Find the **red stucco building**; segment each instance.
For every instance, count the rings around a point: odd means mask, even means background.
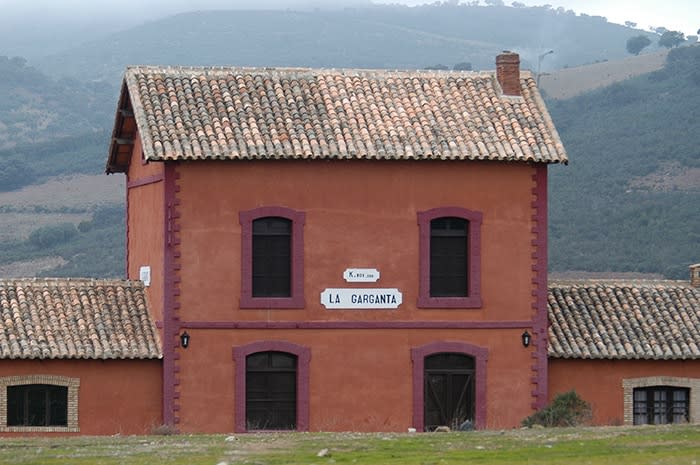
[[[547,165],[568,160],[530,74],[520,76],[518,55],[500,55],[497,73],[280,69],[129,68],[126,73],[107,171],[127,174],[128,278],[137,280],[141,269],[150,270],[149,298],[153,314],[163,329],[163,418],[185,431],[245,431],[261,429],[396,431],[431,429],[439,425],[509,428],[547,401],[546,300]],[[352,274],[377,274],[373,280],[351,278]],[[180,338],[187,331],[190,346],[183,349]],[[523,347],[522,334],[531,335],[529,347]]]

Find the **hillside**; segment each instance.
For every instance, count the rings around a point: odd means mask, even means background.
[[[28,66],[24,58],[0,56],[0,150],[30,142],[37,142],[53,140],[58,137],[71,136],[103,129],[113,116],[112,109],[115,88],[103,83],[90,83],[80,82],[73,79],[53,79],[33,67]]]
[[[663,69],[566,100],[549,100],[549,108],[571,159],[569,167],[555,167],[551,170],[550,219],[550,263],[552,272],[569,270],[661,273],[670,278],[687,278],[687,266],[698,261],[700,238],[700,134],[696,117],[700,106],[700,45],[672,50]]]
[[[549,99],[565,100],[596,89],[661,69],[665,64],[668,50],[662,50],[651,53],[627,57],[621,60],[607,61],[569,68],[565,68],[542,74],[540,78],[540,89]]]
[[[43,60],[37,64],[48,73],[82,79],[116,81],[127,64],[345,67],[372,68],[422,68],[438,64],[449,66],[462,62],[470,62],[474,69],[492,69],[494,56],[504,49],[518,50],[526,67],[534,69],[543,50],[555,49],[556,53],[542,61],[542,69],[546,70],[625,57],[625,41],[634,35],[650,33],[606,22],[603,18],[577,15],[573,12],[542,7],[522,8],[488,6],[451,5],[446,3],[415,7],[388,5],[330,11],[215,11],[181,14],[127,29]]]
[[[493,69],[494,56],[504,48],[521,52],[524,68],[533,68],[539,53],[556,43],[555,52],[542,61],[542,82],[553,117],[569,153],[571,165],[551,167],[550,254],[552,271],[655,273],[685,279],[689,262],[697,263],[700,225],[697,212],[700,160],[697,125],[700,72],[697,68],[698,45],[672,51],[664,68],[660,52],[625,59],[624,42],[639,32],[590,17],[547,8],[472,7],[441,4],[414,8],[390,6],[334,11],[277,11],[194,13],[166,18],[96,40],[30,67],[22,58],[0,59],[0,276],[52,275],[71,276],[120,276],[123,272],[123,178],[102,175],[120,78],[126,63],[289,65],[353,67],[421,67],[469,62],[476,69]],[[526,31],[504,25],[522,22]]]

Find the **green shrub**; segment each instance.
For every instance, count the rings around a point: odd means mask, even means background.
[[[29,235],[29,242],[35,246],[41,248],[48,248],[65,242],[76,236],[78,232],[75,226],[71,223],[63,223],[56,225],[42,227],[35,230]]]
[[[591,407],[589,403],[579,397],[573,389],[572,391],[559,394],[548,405],[522,421],[522,425],[528,427],[535,425],[540,425],[546,427],[555,427],[576,426],[584,424],[590,420],[591,416]]]

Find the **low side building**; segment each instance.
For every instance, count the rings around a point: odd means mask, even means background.
[[[88,435],[121,434],[145,434],[162,424],[160,401],[162,387],[160,338],[147,309],[143,283],[117,280],[53,279],[32,279],[0,280],[0,434],[84,434]]]
[[[549,397],[573,389],[592,404],[594,424],[635,424],[700,423],[700,289],[685,281],[565,281],[550,283],[548,300],[550,325],[549,334]]]

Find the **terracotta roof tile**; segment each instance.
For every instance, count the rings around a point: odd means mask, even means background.
[[[700,359],[700,290],[680,281],[655,281],[611,282],[600,280],[596,281],[557,282],[549,284],[548,307],[550,324],[549,333],[549,356],[560,358],[609,359]]]
[[[149,315],[144,289],[141,282],[112,280],[68,279],[34,279],[0,280],[0,359],[48,359],[71,358],[100,359],[143,359],[162,358],[162,353],[158,333]]]
[[[567,156],[530,73],[524,71],[521,76],[522,97],[504,96],[493,72],[277,69],[273,68],[190,68],[131,67],[126,70],[125,79],[147,160],[220,159],[351,159],[355,158],[429,160],[489,160],[567,163]]]

